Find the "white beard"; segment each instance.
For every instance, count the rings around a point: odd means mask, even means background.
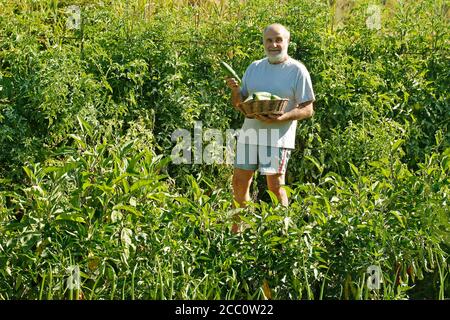
[[[288,55],[287,52],[288,50],[287,45],[281,52],[276,55],[270,55],[268,50],[266,49],[265,48],[265,53],[270,63],[279,63],[283,61]]]

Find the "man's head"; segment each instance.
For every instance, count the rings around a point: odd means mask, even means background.
[[[280,63],[284,61],[288,58],[288,47],[290,39],[290,33],[283,25],[276,23],[277,24],[272,24],[266,27],[263,32],[263,42],[266,56],[268,57],[269,62],[275,64]]]

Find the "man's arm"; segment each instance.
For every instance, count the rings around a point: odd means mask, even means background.
[[[313,116],[314,112],[313,107],[313,101],[308,101],[298,105],[297,107],[281,116],[282,120],[288,121],[291,120],[302,120],[307,119]]]
[[[240,90],[239,83],[233,78],[227,78],[226,81],[227,81],[227,85],[231,90],[231,100],[233,107],[237,109],[237,106],[247,97],[242,97]]]
[[[237,108],[236,107],[243,101],[243,98],[240,91],[239,87],[236,89],[232,89],[231,92],[231,100],[233,107]]]
[[[300,104],[295,108],[288,112],[287,112],[280,116],[256,116],[257,119],[263,121],[267,123],[278,123],[287,121],[298,120],[303,120],[312,117],[314,113],[313,106],[313,101],[307,101]]]

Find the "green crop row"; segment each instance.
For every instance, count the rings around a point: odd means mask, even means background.
[[[449,9],[447,1],[310,1],[195,1],[75,1],[0,1],[0,232],[0,299],[263,299],[271,295],[273,299],[439,299],[449,298],[449,172],[450,168],[449,99]],[[310,72],[316,96],[314,117],[298,125],[296,147],[289,163],[287,177],[290,209],[280,207],[275,196],[265,190],[265,181],[258,175],[252,186],[252,205],[237,213],[232,207],[231,166],[220,164],[176,165],[169,160],[174,143],[170,137],[176,129],[192,130],[196,121],[202,121],[203,128],[238,129],[244,117],[233,109],[220,61],[226,61],[240,76],[251,62],[264,56],[261,38],[263,28],[271,22],[281,22],[291,30],[290,55],[304,63]],[[366,286],[368,266],[379,266],[383,276],[380,290],[371,290]],[[247,228],[240,236],[230,233],[232,216],[239,213]],[[76,290],[66,284],[75,265],[79,269],[81,285]],[[381,28],[369,28],[368,19],[378,19]],[[368,10],[374,4],[379,11]]]

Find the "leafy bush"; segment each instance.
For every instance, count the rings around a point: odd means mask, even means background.
[[[143,1],[78,1],[82,24],[78,30],[67,27],[69,1],[1,2],[0,29],[5,36],[0,41],[0,299],[275,299],[427,299],[448,297],[449,212],[448,207],[450,158],[449,119],[449,48],[448,5],[443,1],[392,1],[380,6],[381,30],[366,27],[369,1],[356,1],[337,26],[335,14],[336,1],[292,1],[275,4],[266,0],[217,2]],[[220,164],[174,165],[169,157],[174,144],[170,136],[177,128],[191,131],[196,121],[202,121],[203,128],[238,129],[244,118],[231,107],[219,61],[228,61],[240,75],[253,60],[262,58],[261,30],[271,22],[281,22],[291,30],[290,55],[306,64],[311,74],[317,99],[313,118],[298,124],[296,149],[291,156],[287,177],[290,208],[282,208],[273,194],[266,192],[260,176],[253,184],[253,203],[245,210],[232,209],[231,166]],[[369,265],[380,266],[384,278],[379,291],[366,288],[366,270]],[[247,230],[238,236],[229,232],[234,214],[239,214]],[[81,287],[74,291],[66,284],[75,265],[80,269]]]

